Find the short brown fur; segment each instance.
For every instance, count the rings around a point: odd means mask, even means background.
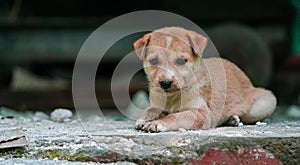
[[[212,128],[221,125],[228,120],[231,116],[236,115],[240,117],[242,122],[247,123],[254,123],[270,116],[276,108],[276,98],[271,92],[262,88],[255,88],[245,74],[235,65],[229,61],[221,58],[201,58],[207,43],[207,39],[201,35],[194,32],[177,27],[167,27],[152,32],[146,35],[133,44],[138,56],[144,63],[144,68],[149,80],[149,86],[151,107],[149,108],[147,113],[136,122],[136,129],[154,132],[177,130],[181,128],[191,130]],[[167,79],[173,82],[168,91],[162,90],[160,83]],[[182,65],[175,62],[179,59],[183,59],[187,62]],[[151,64],[152,59],[156,59],[157,64]]]

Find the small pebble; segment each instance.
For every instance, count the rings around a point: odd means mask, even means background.
[[[266,126],[267,124],[268,123],[258,121],[257,123],[256,121],[256,125],[261,126]]]
[[[73,115],[72,111],[71,111],[67,109],[59,108],[57,109],[56,109],[52,112],[50,116],[51,120],[58,122],[66,122],[71,121],[71,119]]]
[[[36,111],[38,112],[35,112],[34,116],[35,118],[49,120],[49,116],[45,113],[40,111]]]
[[[79,139],[74,139],[75,144],[77,144],[81,143],[81,140]]]
[[[34,117],[31,119],[35,122],[40,122],[42,120],[40,118]]]
[[[62,121],[64,122],[70,122],[72,120],[69,118],[67,118]]]
[[[49,131],[50,129],[54,129],[56,127],[52,126],[50,126],[48,127]]]

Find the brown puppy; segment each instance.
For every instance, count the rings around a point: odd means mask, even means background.
[[[207,39],[195,32],[176,27],[169,27],[156,30],[151,33],[145,35],[134,43],[135,50],[139,58],[143,60],[144,68],[149,80],[149,86],[151,107],[147,111],[145,115],[136,121],[136,129],[154,132],[177,130],[181,128],[191,130],[212,128],[227,123],[231,125],[237,125],[240,120],[245,123],[254,123],[264,119],[272,114],[276,106],[276,99],[270,91],[260,88],[255,88],[245,74],[234,64],[222,58],[212,58],[202,59],[202,54],[207,44]]]

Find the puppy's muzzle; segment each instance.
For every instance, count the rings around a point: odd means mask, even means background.
[[[167,90],[168,92],[171,87],[173,82],[173,81],[168,79],[166,80],[164,80],[159,82],[160,86],[163,90],[167,92]]]

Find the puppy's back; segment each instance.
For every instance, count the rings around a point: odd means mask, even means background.
[[[232,90],[234,90],[230,88],[232,87],[236,90],[240,90],[245,91],[252,90],[253,86],[251,82],[244,72],[237,66],[231,62],[225,59],[221,58],[204,58],[203,61],[207,68],[210,76],[210,79],[214,80],[217,82],[226,82],[226,86]],[[223,80],[221,79],[225,79],[225,81]]]

